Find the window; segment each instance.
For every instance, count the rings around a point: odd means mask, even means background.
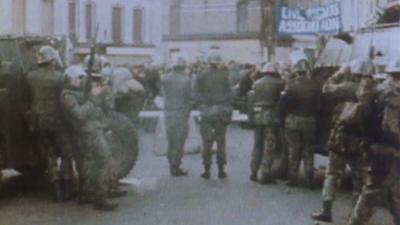
[[[54,1],[52,0],[42,0],[42,11],[41,16],[42,34],[45,35],[53,35],[54,33]]]
[[[140,44],[144,42],[144,37],[143,32],[144,34],[143,22],[144,24],[143,14],[144,14],[142,9],[134,9],[133,12],[133,40],[135,44]]]
[[[75,2],[69,2],[68,8],[69,20],[68,19],[69,34],[71,39],[74,40],[76,39],[76,4]]]
[[[122,41],[122,8],[120,7],[113,7],[112,10],[112,40],[117,43],[123,42]]]
[[[94,37],[94,4],[92,3],[88,3],[85,8],[86,22],[85,26],[86,28],[86,38],[88,41],[93,39]]]
[[[247,31],[248,10],[248,3],[246,2],[239,2],[237,6],[237,32],[243,32]]]

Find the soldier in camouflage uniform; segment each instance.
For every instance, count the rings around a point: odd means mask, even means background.
[[[188,172],[180,167],[184,150],[183,148],[188,134],[188,122],[191,106],[191,80],[188,74],[185,74],[186,60],[183,56],[176,56],[172,65],[172,71],[161,80],[161,85],[165,101],[165,111],[164,111],[168,144],[168,151],[167,155],[170,166],[170,174],[173,176],[186,176]]]
[[[281,138],[280,136],[281,122],[278,115],[278,106],[280,94],[284,88],[284,82],[280,77],[277,66],[273,63],[267,63],[261,67],[259,71],[261,78],[256,81],[253,86],[252,109],[254,115],[253,120],[254,126],[254,139],[255,143],[252,155],[251,166],[251,174],[250,178],[253,182],[258,180],[258,171],[261,165],[261,175],[260,184],[266,184],[275,182],[275,171],[273,171],[273,165],[280,157]]]
[[[69,133],[65,128],[64,120],[61,108],[59,102],[59,98],[62,88],[62,74],[55,69],[56,50],[49,46],[42,46],[38,53],[38,69],[32,71],[26,76],[31,89],[32,104],[30,116],[30,128],[38,133],[39,146],[47,162],[47,170],[50,181],[52,183],[55,201],[60,201],[64,198],[70,198],[72,182],[72,153],[70,144],[71,142]],[[57,162],[58,156],[61,156],[61,175],[60,173]],[[64,183],[65,192],[63,194],[60,181]]]
[[[203,157],[204,173],[200,176],[205,179],[210,179],[210,169],[212,161],[212,148],[214,141],[217,143],[217,152],[218,176],[221,180],[227,177],[224,168],[226,161],[225,137],[227,126],[231,119],[232,113],[231,100],[232,102],[232,91],[228,72],[226,68],[221,68],[222,59],[218,52],[212,50],[207,57],[209,68],[196,76],[194,83],[194,91],[196,103],[199,105],[201,118],[200,125],[200,131],[203,143],[203,150],[202,155]]]
[[[347,225],[366,225],[374,213],[374,208],[382,203],[386,203],[393,217],[394,224],[400,225],[400,60],[396,59],[387,66],[386,71],[391,77],[386,82],[378,86],[377,90],[376,101],[368,101],[377,104],[372,104],[372,108],[377,108],[367,118],[371,129],[367,129],[368,141],[364,147],[367,156],[368,168],[368,172],[366,182],[355,206]],[[367,97],[366,103],[368,99],[373,97],[369,94],[373,86],[364,85],[359,93]]]
[[[289,153],[289,180],[287,184],[290,186],[297,186],[298,182],[298,176],[300,163],[303,158],[306,178],[306,186],[311,188],[313,183],[314,163],[314,156],[316,140],[316,123],[320,105],[321,90],[316,82],[307,77],[308,67],[308,60],[302,59],[294,63],[293,70],[297,75],[297,78],[292,82],[287,85],[281,96],[281,106],[285,121],[285,133],[287,145]]]
[[[100,78],[93,77],[93,81],[88,99],[84,92],[86,74],[83,73],[66,76],[67,88],[62,91],[61,98],[61,103],[66,114],[72,123],[78,136],[81,145],[82,167],[80,176],[83,176],[82,192],[79,200],[81,204],[89,203],[93,203],[94,209],[107,211],[111,211],[116,209],[118,205],[107,201],[111,176],[111,160],[112,156],[109,144],[106,139],[108,132],[107,125],[105,118],[104,109],[109,107],[105,95],[108,95],[107,90],[101,83]]]
[[[344,173],[348,164],[352,172],[353,184],[353,197],[357,198],[361,190],[362,169],[363,163],[361,148],[361,144],[364,139],[363,135],[360,131],[360,120],[350,113],[351,109],[358,105],[357,92],[359,88],[362,78],[372,74],[373,66],[369,60],[353,60],[349,67],[343,69],[331,77],[326,83],[323,88],[324,93],[327,99],[337,102],[332,120],[335,124],[331,131],[328,143],[329,157],[329,164],[326,173],[322,193],[323,200],[322,209],[312,214],[312,218],[316,220],[328,222],[332,222],[332,206],[335,199],[337,182]]]
[[[92,68],[92,77],[97,78],[93,81],[98,84],[102,87],[102,92],[101,96],[102,106],[103,111],[109,111],[114,110],[116,101],[115,97],[118,93],[118,91],[113,93],[116,89],[113,88],[112,83],[113,79],[112,72],[107,72],[106,68],[110,68],[110,64],[108,60],[105,56],[95,54],[94,56]],[[109,184],[108,193],[109,197],[123,197],[128,193],[125,191],[120,189],[119,180],[118,182],[117,176],[113,170],[114,167],[116,167],[114,158],[111,154],[108,159],[109,165]],[[84,58],[83,67],[87,72],[89,68],[90,55],[89,55]],[[123,83],[127,86],[132,83],[128,82]]]

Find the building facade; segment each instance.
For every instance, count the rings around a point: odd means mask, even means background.
[[[264,54],[259,39],[261,23],[261,18],[260,1],[224,0],[215,0],[211,1],[197,0],[171,0],[169,9],[169,16],[168,33],[164,34],[166,62],[170,60],[176,52],[181,52],[188,57],[190,61],[194,61],[198,59],[203,59],[210,49],[220,49],[224,59],[228,61],[232,60],[244,63],[248,63],[256,61],[260,61],[264,58]]]
[[[62,36],[67,38],[71,44],[71,55],[80,56],[89,52],[89,46],[96,38],[96,43],[104,47],[105,54],[116,64],[153,62],[157,63],[161,62],[162,48],[162,26],[161,0],[44,0],[0,0],[0,18],[2,22],[0,29],[0,35],[28,35],[51,36]]]
[[[192,61],[201,58],[211,49],[220,49],[226,61],[233,60],[243,63],[254,63],[270,59],[282,61],[288,61],[290,52],[294,49],[305,49],[311,52],[317,49],[320,34],[310,35],[298,35],[287,38],[276,37],[275,28],[276,24],[275,17],[278,5],[284,5],[306,9],[329,4],[335,2],[339,2],[342,26],[340,31],[354,33],[367,26],[378,11],[399,3],[399,0],[282,0],[276,1],[254,0],[169,0],[168,15],[169,24],[164,24],[168,32],[164,34],[165,48],[164,57],[168,62],[176,52],[183,52]]]

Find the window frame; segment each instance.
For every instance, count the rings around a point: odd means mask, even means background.
[[[123,5],[121,4],[113,4],[111,7],[111,22],[110,20],[111,26],[111,41],[114,43],[122,43],[124,42],[125,28],[125,9]],[[120,21],[121,22],[120,27],[120,40],[118,40],[114,39],[114,14],[113,16],[114,10],[115,8],[119,8],[121,10]]]
[[[145,8],[141,6],[137,6],[132,9],[132,31],[132,40],[134,44],[139,44],[137,45],[144,44],[146,41],[146,27],[145,29],[146,21],[146,15]],[[141,36],[140,40],[137,40],[136,37],[136,20],[135,11],[137,11],[138,9],[141,13],[141,25],[140,23],[141,29]]]
[[[96,3],[92,1],[87,1],[85,4],[85,37],[87,41],[92,41],[95,36],[96,18]],[[87,18],[88,20],[87,8],[90,4],[91,8],[91,13],[90,17],[91,19],[90,32],[88,28],[88,23]]]

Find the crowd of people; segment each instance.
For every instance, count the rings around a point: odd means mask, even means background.
[[[356,59],[343,66],[334,74],[323,81],[306,56],[301,55],[292,61],[290,67],[283,69],[275,62],[267,62],[256,65],[240,65],[234,62],[225,64],[219,52],[214,50],[209,53],[205,61],[189,65],[186,58],[181,55],[176,56],[169,68],[113,68],[107,60],[98,56],[94,59],[87,57],[82,67],[70,67],[63,73],[56,68],[55,50],[48,46],[39,49],[38,67],[26,76],[32,93],[32,107],[30,113],[31,129],[38,131],[47,161],[49,178],[54,187],[55,200],[69,199],[71,194],[72,164],[74,160],[81,179],[79,200],[82,204],[93,203],[95,209],[114,210],[118,205],[109,201],[109,197],[120,197],[127,193],[118,189],[118,180],[113,174],[113,159],[107,139],[109,132],[105,115],[107,111],[117,109],[130,117],[133,123],[138,124],[140,110],[144,107],[151,108],[151,103],[157,95],[163,95],[168,150],[167,154],[171,176],[185,176],[189,172],[182,167],[183,149],[188,133],[188,120],[192,109],[200,110],[198,121],[202,142],[202,158],[204,169],[201,178],[210,180],[214,142],[216,146],[216,162],[219,180],[228,177],[225,167],[227,163],[226,131],[239,98],[241,110],[246,112],[254,130],[254,144],[250,165],[250,180],[264,185],[276,183],[277,179],[284,180],[289,187],[303,186],[314,189],[314,158],[321,129],[321,115],[326,113],[326,107],[330,106],[329,119],[329,136],[325,145],[329,160],[322,191],[322,208],[311,215],[314,220],[332,222],[332,208],[338,182],[349,165],[353,182],[354,210],[347,224],[352,225],[366,224],[379,201],[387,203],[396,224],[400,223],[400,60],[396,59],[385,67],[385,76],[376,73],[375,67],[370,59]],[[299,180],[300,162],[304,164],[304,181]],[[57,171],[57,156],[61,156],[61,169]],[[116,79],[110,74],[121,74]],[[129,91],[136,94],[126,97]],[[80,149],[77,154],[74,148]]]
[[[230,123],[235,99],[245,98],[248,116],[254,130],[254,145],[250,165],[250,180],[264,185],[275,183],[277,179],[287,180],[286,184],[292,188],[302,184],[308,188],[314,188],[314,155],[321,141],[317,140],[321,131],[321,118],[323,114],[326,118],[327,107],[331,108],[329,115],[329,135],[324,146],[328,152],[329,163],[326,173],[322,193],[322,208],[311,215],[314,220],[332,222],[332,205],[335,199],[336,187],[349,165],[353,183],[354,210],[347,224],[354,225],[366,224],[373,213],[374,207],[385,202],[390,210],[396,224],[400,224],[400,186],[399,179],[400,115],[399,100],[400,60],[396,59],[386,66],[385,74],[376,74],[375,66],[370,59],[356,59],[343,66],[334,74],[325,80],[318,76],[323,76],[311,68],[310,62],[305,55],[299,56],[293,60],[290,68],[283,70],[277,63],[269,62],[254,66],[248,65],[243,66],[245,72],[238,80],[234,63],[225,66],[219,53],[213,50],[207,57],[207,65],[189,76],[190,67],[183,56],[177,56],[170,72],[160,80],[165,100],[165,110],[168,145],[168,158],[172,176],[185,176],[188,172],[180,167],[188,127],[187,123],[190,110],[195,108],[200,111],[199,125],[203,147],[202,152],[204,171],[200,176],[205,179],[209,179],[212,162],[212,147],[215,141],[217,146],[216,159],[219,179],[228,177],[225,170],[226,158],[225,137],[227,125]],[[305,181],[299,181],[299,168],[302,161],[304,165]]]

